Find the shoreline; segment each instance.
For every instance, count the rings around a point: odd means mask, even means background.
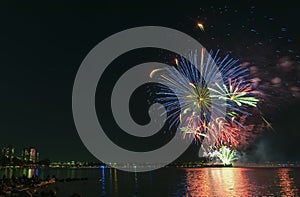
[[[235,164],[235,163],[227,165],[222,164],[218,163],[207,163],[209,164],[195,165],[191,164],[173,165],[163,165],[159,164],[147,165],[148,166],[144,165],[138,166],[142,168],[147,168],[156,167],[160,165],[163,166],[160,168],[219,168],[217,167],[224,168],[300,168],[300,164],[239,164]],[[100,165],[101,166],[50,166],[0,166],[0,170],[4,169],[37,169],[35,168],[44,169],[88,169],[117,168],[125,168],[127,167],[117,165],[113,166],[104,165]],[[131,168],[129,165],[127,168]]]

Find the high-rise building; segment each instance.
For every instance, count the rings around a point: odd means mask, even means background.
[[[30,148],[29,160],[35,163],[37,162],[37,152],[35,148]]]

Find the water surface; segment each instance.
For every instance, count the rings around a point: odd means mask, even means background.
[[[0,169],[0,177],[4,174],[9,177],[13,174],[19,176],[25,173],[28,177],[36,174],[44,179],[47,175],[54,175],[60,179],[71,178],[83,178],[87,177],[88,181],[82,181],[60,182],[52,186],[57,192],[58,196],[67,197],[74,193],[78,193],[85,197],[108,196],[202,196],[220,196],[224,197],[229,196],[298,196],[300,189],[300,168],[190,168],[186,169],[172,168],[167,168],[145,173],[130,173],[108,168],[99,168],[95,169],[13,169]]]

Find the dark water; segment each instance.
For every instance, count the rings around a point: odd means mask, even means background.
[[[107,168],[103,169],[45,169],[37,171],[33,169],[1,169],[0,176],[4,174],[8,176],[13,174],[17,175],[26,174],[30,176],[36,173],[42,178],[46,176],[55,174],[59,178],[78,178],[87,177],[88,181],[77,181],[58,183],[52,187],[56,189],[58,196],[67,197],[74,193],[78,193],[85,197],[108,196],[202,196],[219,196],[223,197],[230,196],[296,196],[300,195],[300,168],[200,168],[180,169],[170,168],[144,173],[130,173]]]

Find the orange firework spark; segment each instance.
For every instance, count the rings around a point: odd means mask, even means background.
[[[205,140],[216,149],[218,149],[223,146],[232,147],[230,148],[236,149],[243,148],[240,146],[246,146],[249,138],[254,127],[254,125],[244,125],[246,117],[241,117],[238,122],[233,117],[230,122],[223,117],[216,118],[208,123],[206,123],[200,116],[192,114],[194,115],[187,117],[185,121],[187,124],[180,129],[183,133],[183,138],[186,138],[186,136],[193,137],[197,141],[202,143]]]
[[[197,25],[199,27],[201,31],[204,31],[204,25],[203,24],[198,22]]]
[[[179,64],[179,62],[177,58],[174,59],[176,65],[178,66]]]

